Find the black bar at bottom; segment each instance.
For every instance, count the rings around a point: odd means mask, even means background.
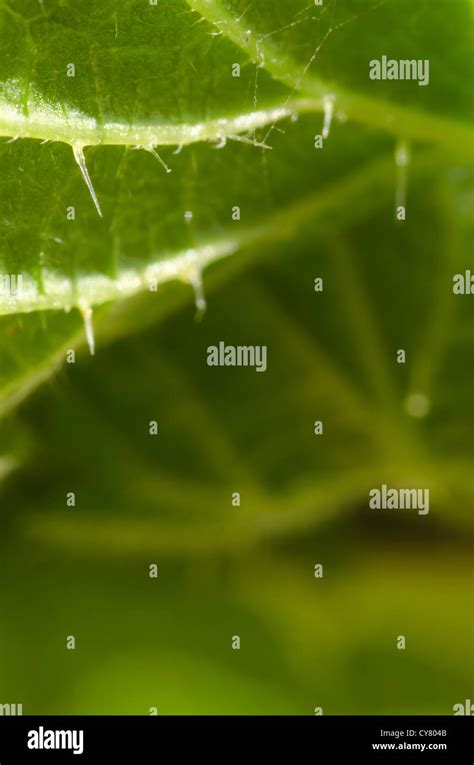
[[[0,718],[0,765],[15,765],[19,763],[107,762],[124,761],[146,763],[169,761],[169,747],[176,758],[185,753],[212,755],[214,751],[224,763],[228,754],[255,753],[255,747],[264,746],[267,761],[272,749],[283,755],[283,747],[289,745],[293,752],[291,762],[308,761],[303,752],[310,746],[311,762],[316,762],[316,758],[325,755],[323,762],[347,758],[351,761],[402,762],[472,764],[474,748],[472,744],[472,718],[445,716],[385,716],[381,717],[343,716],[271,716],[236,717],[146,716],[13,716]]]

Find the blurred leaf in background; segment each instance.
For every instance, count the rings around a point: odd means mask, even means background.
[[[0,296],[1,560],[0,703],[23,703],[24,713],[52,713],[207,714],[360,714],[452,714],[453,705],[472,697],[472,368],[472,326],[468,295],[453,294],[453,275],[467,271],[472,237],[471,4],[466,0],[428,4],[334,0],[319,7],[303,1],[180,0],[160,3],[29,0],[0,4],[0,35],[5,52],[0,65],[0,208],[0,271],[23,276],[23,291]],[[430,85],[369,80],[368,61],[383,55],[430,60]],[[370,510],[369,490],[382,485],[430,488],[430,512]],[[268,346],[268,369],[208,367],[207,347],[219,344]],[[394,159],[397,146],[409,150],[407,219],[397,222],[393,209],[403,181]],[[96,356],[88,357],[81,315],[95,308]],[[83,152],[103,217],[98,214],[70,147]],[[197,322],[192,291],[200,298],[203,278],[208,311]],[[76,650],[65,648],[68,635],[76,637]],[[397,350],[406,350],[406,364],[397,364]],[[406,637],[406,650],[396,650],[399,635]],[[232,636],[240,636],[241,650],[232,650]]]

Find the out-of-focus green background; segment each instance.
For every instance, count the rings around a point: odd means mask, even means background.
[[[432,110],[447,131],[439,141],[411,140],[406,222],[393,219],[397,174],[393,156],[398,138],[379,126],[336,117],[323,152],[314,149],[314,135],[321,131],[321,114],[304,114],[273,129],[271,152],[230,140],[222,150],[207,144],[159,151],[174,171],[168,179],[150,155],[114,146],[91,151],[90,168],[103,202],[106,223],[98,219],[65,146],[26,140],[0,146],[7,180],[0,182],[2,262],[5,267],[40,245],[60,273],[113,272],[109,245],[119,234],[124,249],[118,266],[134,268],[160,254],[238,235],[240,251],[203,272],[208,311],[198,322],[190,286],[174,283],[96,311],[97,354],[87,355],[78,311],[1,317],[0,355],[1,426],[0,495],[0,704],[23,704],[23,714],[175,714],[312,714],[321,707],[324,714],[453,714],[453,706],[473,697],[472,550],[472,296],[453,294],[453,276],[469,269],[472,240],[472,177],[451,121],[466,119],[467,86],[445,72],[439,35],[445,2],[417,9],[398,3],[400,26],[389,52],[419,50],[432,57],[433,89],[397,87],[397,97],[407,110],[407,133]],[[328,80],[335,69],[347,89],[366,88],[367,51],[393,24],[396,2],[375,10],[343,4],[345,14],[367,11],[331,35],[317,71]],[[207,367],[207,347],[218,343],[268,346],[268,370]],[[369,490],[382,486],[430,489],[430,513],[369,509]],[[57,195],[66,182],[83,218],[77,236],[59,216]],[[458,30],[464,51],[470,42],[465,2],[452,3],[446,35]],[[305,62],[304,31],[300,25],[279,39]],[[257,4],[249,23],[263,26],[272,2]],[[255,67],[248,67],[247,102],[254,98]],[[261,71],[262,100],[277,86]],[[453,72],[462,72],[461,54],[450,47]],[[230,222],[232,205],[241,204],[242,223]],[[77,348],[76,364],[64,364],[67,348]],[[238,51],[217,39],[231,62]],[[324,435],[313,434],[316,420],[324,422]],[[149,421],[158,421],[158,436],[149,435]],[[67,492],[75,492],[76,507],[66,506]],[[406,364],[397,364],[397,350],[406,350]],[[232,506],[232,493],[241,492],[241,507]],[[31,206],[31,222],[22,223],[26,204]],[[68,635],[76,637],[75,651],[65,647]],[[323,278],[324,291],[314,292],[316,277]],[[314,578],[315,564],[323,564],[323,578]],[[158,578],[149,578],[149,565],[158,565]],[[191,225],[182,217],[189,208],[195,212]],[[30,182],[13,171],[27,168]],[[396,648],[403,634],[407,649]],[[241,650],[231,649],[238,634]]]

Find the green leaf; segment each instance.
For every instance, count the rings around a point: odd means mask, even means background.
[[[413,81],[395,89],[394,105],[386,103],[367,75],[366,47],[389,21],[394,5],[365,8],[354,20],[343,4],[309,11],[285,2],[276,15],[273,2],[263,14],[231,22],[240,5],[199,1],[192,6],[205,16],[197,19],[184,2],[154,6],[140,0],[127,0],[118,10],[114,1],[66,3],[50,0],[39,5],[32,0],[19,11],[4,2],[0,8],[0,33],[6,45],[0,71],[0,134],[25,139],[1,146],[2,176],[0,202],[6,214],[0,230],[0,263],[3,274],[23,276],[21,292],[3,295],[0,308],[3,313],[90,306],[133,293],[173,277],[196,281],[207,263],[237,251],[242,242],[259,230],[282,225],[275,211],[295,203],[324,179],[327,152],[313,150],[313,134],[322,128],[320,119],[306,119],[304,132],[290,122],[283,142],[271,126],[291,114],[324,109],[327,96],[335,96],[335,114],[412,139],[441,144],[451,154],[470,149],[471,132],[463,120],[470,94],[464,80],[454,80],[459,68],[459,53],[453,54],[453,80],[437,79],[438,66],[447,66],[446,53],[434,49],[432,40],[444,18],[439,3],[430,20],[429,36],[422,30],[416,41],[432,59],[434,85],[430,88],[426,114],[404,103],[420,90]],[[270,125],[272,150],[233,145],[218,152],[208,145],[185,149],[177,157],[168,149],[162,153],[172,172],[168,175],[151,154],[156,146],[214,140],[220,146],[227,138],[257,142],[252,131],[263,125]],[[332,84],[346,77],[346,64],[339,48],[349,29],[357,33],[358,66],[354,67],[360,92],[345,94]],[[365,154],[371,160],[381,139],[370,136],[372,142],[344,152],[344,168],[348,175]],[[333,72],[327,83],[313,74],[320,55],[303,63],[314,41],[324,42],[324,68]],[[456,97],[456,118],[440,114],[447,85]],[[449,15],[461,34],[464,22],[464,3]],[[418,14],[405,3],[404,25],[409,28]],[[127,148],[101,148],[83,153],[83,146],[114,144]],[[236,206],[241,208],[242,220],[236,225],[231,213]],[[242,63],[241,77],[232,77],[233,62]],[[336,177],[336,163],[331,157],[326,169]],[[301,166],[307,169],[307,184],[301,185]],[[255,179],[265,175],[265,195]],[[99,219],[92,201],[99,205],[104,217]],[[250,65],[256,57],[263,68]],[[294,49],[300,58],[289,57]],[[72,63],[74,76],[67,76]]]
[[[377,154],[394,150],[383,135],[361,134],[336,124],[323,152],[314,150],[314,134],[323,130],[322,116],[284,124],[285,137],[274,126],[285,116],[328,109],[327,95],[337,120],[348,119],[410,139],[439,144],[449,156],[470,151],[471,135],[465,120],[470,105],[467,4],[438,2],[423,25],[411,3],[364,4],[356,11],[345,1],[311,7],[305,2],[268,2],[264,5],[209,1],[149,4],[143,0],[127,0],[118,7],[114,0],[65,2],[28,0],[18,9],[8,2],[0,4],[0,33],[4,52],[0,66],[0,133],[8,139],[0,148],[2,175],[0,183],[0,276],[9,280],[22,279],[21,290],[1,289],[0,314],[79,307],[87,316],[90,307],[127,296],[174,278],[184,279],[199,288],[201,270],[216,259],[235,254],[250,241],[286,236],[288,225],[319,214],[327,193],[335,207],[348,206],[347,193],[337,191],[344,172],[348,192],[359,193],[357,176],[364,173],[362,162],[376,164]],[[44,333],[37,319],[2,323],[6,333],[16,332],[15,353],[7,344],[3,369],[4,410],[18,401],[61,364],[66,349],[79,343],[79,318],[49,318]],[[367,58],[381,53],[380,43],[410,57],[418,49],[431,58],[431,86],[421,89],[414,83],[370,82]],[[181,154],[159,150],[174,172],[167,174],[146,149],[169,144],[184,147]],[[369,170],[362,182],[364,195],[377,194],[381,177],[388,193],[391,177],[379,170],[377,183]],[[105,218],[99,218],[71,150],[80,160],[83,146],[103,146],[85,150],[83,171]],[[446,13],[457,42],[446,51],[437,44],[439,34],[446,33]],[[271,149],[242,145],[266,140]],[[236,205],[241,211],[241,221],[231,219]],[[417,99],[422,89],[425,108],[420,110]],[[232,77],[234,64],[240,65],[240,77]],[[394,41],[386,40],[389,27]]]
[[[439,4],[429,13],[429,24],[418,23],[419,12],[409,3],[364,4],[356,11],[344,1],[313,8],[306,3],[268,2],[262,7],[226,2],[161,2],[155,5],[139,0],[93,2],[27,1],[19,9],[4,1],[0,6],[0,35],[5,45],[0,68],[0,134],[17,141],[1,144],[2,177],[0,183],[0,276],[9,280],[22,279],[21,290],[1,289],[0,314],[79,307],[86,316],[92,306],[148,289],[169,279],[180,278],[200,289],[201,270],[213,261],[236,253],[249,243],[287,236],[290,225],[302,225],[307,217],[324,213],[326,195],[331,207],[348,207],[350,193],[377,196],[381,180],[388,194],[392,180],[387,170],[364,170],[364,164],[376,166],[377,155],[393,151],[389,139],[335,124],[324,151],[314,150],[314,134],[323,130],[322,117],[302,117],[299,123],[286,122],[284,137],[274,125],[286,116],[327,109],[329,94],[336,120],[349,119],[405,138],[438,144],[450,155],[469,151],[471,134],[465,120],[470,105],[466,25],[467,3]],[[3,373],[4,411],[60,366],[67,349],[78,345],[81,321],[75,315],[43,321],[3,322],[5,333],[16,332],[15,352],[6,343]],[[416,83],[370,82],[366,51],[378,56],[387,25],[393,36],[392,47],[409,57],[418,49],[430,56],[432,77],[429,88],[419,89]],[[458,34],[457,45],[440,52],[437,41],[447,13]],[[184,147],[181,154],[159,150],[174,172],[167,174],[146,149],[168,144]],[[88,163],[82,169],[105,218],[99,218],[71,148]],[[272,149],[243,145],[261,140]],[[416,99],[422,89],[425,106],[421,112]],[[232,220],[234,208],[240,207],[241,221]],[[240,65],[240,77],[232,77],[234,63]],[[404,24],[392,24],[394,13]]]

